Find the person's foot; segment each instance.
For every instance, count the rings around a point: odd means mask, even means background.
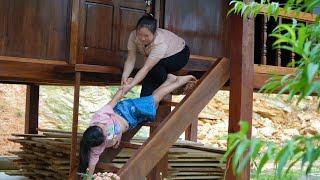
[[[178,76],[177,78],[177,82],[181,85],[183,85],[189,82],[190,81],[196,81],[197,79],[192,75],[187,75],[185,76]]]
[[[172,83],[176,81],[178,77],[179,76],[176,76],[172,74],[168,74],[167,77],[166,81],[164,82]]]

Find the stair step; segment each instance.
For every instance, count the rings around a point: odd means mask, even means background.
[[[115,166],[114,164],[110,163],[108,163],[98,162],[96,166],[96,169],[99,170],[99,169],[104,170],[100,172],[114,172],[114,173],[118,172],[120,168]]]
[[[156,127],[161,123],[159,122],[146,122],[141,125],[143,126]]]
[[[141,147],[142,146],[138,144],[134,144],[129,142],[122,141],[120,146],[123,148],[137,149]]]
[[[180,103],[178,102],[166,101],[162,101],[161,100],[160,105],[165,106],[176,106]]]

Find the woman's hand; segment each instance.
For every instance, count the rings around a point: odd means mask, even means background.
[[[121,81],[121,86],[126,85],[128,80],[128,76],[124,75],[123,74]]]

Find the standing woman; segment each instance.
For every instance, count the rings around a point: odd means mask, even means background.
[[[165,29],[157,28],[157,20],[150,15],[146,14],[138,20],[135,30],[131,32],[128,42],[128,56],[124,65],[121,84],[123,88],[123,94],[127,93],[130,89],[142,81],[142,88],[140,96],[142,97],[151,95],[153,91],[159,87],[166,79],[168,74],[182,69],[188,62],[190,53],[189,49],[184,40],[175,34]],[[126,82],[134,68],[136,60],[136,53],[138,52],[144,56],[145,62],[142,68],[137,73],[130,84]]]

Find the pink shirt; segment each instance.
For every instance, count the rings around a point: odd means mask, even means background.
[[[101,154],[103,153],[106,148],[111,147],[116,144],[114,140],[113,142],[113,138],[117,136],[121,136],[121,129],[120,125],[115,116],[115,113],[110,105],[107,104],[97,111],[93,116],[89,124],[89,126],[94,126],[99,124],[103,124],[106,128],[104,132],[103,132],[105,136],[105,140],[101,145],[91,148],[89,158],[89,165],[94,167],[97,163]]]
[[[136,30],[132,31],[129,37],[128,42],[128,50],[138,51],[141,54],[151,59],[156,60],[162,59],[173,55],[178,53],[184,49],[185,45],[185,41],[181,38],[175,34],[167,30],[159,28],[157,28],[155,35],[154,41],[149,45],[145,47],[139,40],[136,35]]]

